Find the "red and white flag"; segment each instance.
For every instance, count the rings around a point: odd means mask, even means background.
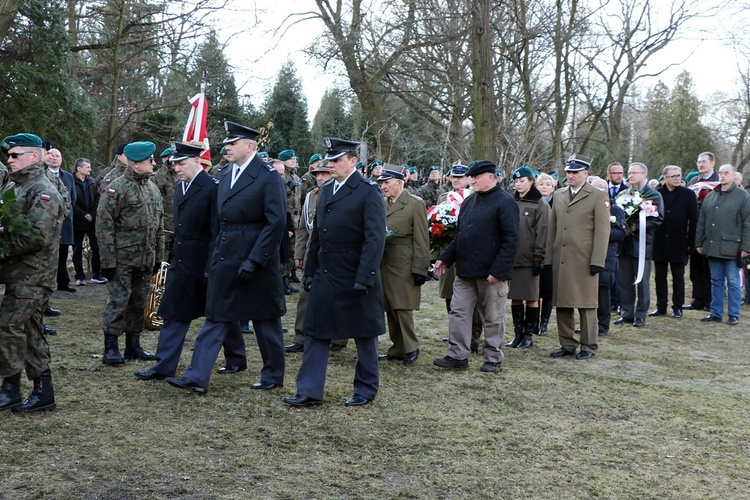
[[[208,104],[205,95],[205,85],[202,84],[201,92],[190,99],[191,109],[183,135],[183,142],[195,141],[199,141],[204,144],[205,150],[201,155],[201,159],[205,160],[204,164],[211,165],[211,159],[210,146],[207,131],[207,124]]]

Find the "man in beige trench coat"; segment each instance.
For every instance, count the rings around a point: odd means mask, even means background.
[[[591,359],[598,347],[598,326],[597,317],[598,295],[598,273],[604,269],[610,230],[610,203],[607,194],[596,189],[586,182],[591,159],[574,154],[568,161],[565,169],[568,179],[568,187],[557,190],[553,195],[545,257],[545,264],[553,267],[553,303],[556,307],[558,331],[561,348],[551,353],[553,358],[574,355],[577,360]],[[580,353],[576,354],[580,342],[574,338],[574,308],[578,308],[581,319]]]
[[[407,365],[415,362],[419,354],[419,345],[414,328],[413,311],[420,308],[421,291],[420,287],[425,283],[429,264],[429,246],[428,227],[424,202],[404,189],[404,183],[407,173],[403,167],[385,164],[379,180],[387,203],[387,215],[386,224],[389,231],[380,268],[384,299],[384,304],[388,325],[389,335],[393,345],[380,359],[385,361],[400,360]]]

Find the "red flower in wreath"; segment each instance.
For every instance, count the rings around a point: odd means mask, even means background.
[[[434,223],[431,228],[431,231],[433,235],[437,236],[441,236],[445,228],[444,224],[438,223]]]

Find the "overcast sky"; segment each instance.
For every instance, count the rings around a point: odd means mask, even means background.
[[[324,28],[320,20],[303,21],[288,29],[282,38],[271,33],[282,24],[290,13],[318,12],[314,0],[276,0],[272,2],[256,0],[236,0],[236,11],[221,14],[220,37],[228,42],[226,53],[233,68],[240,93],[251,96],[253,104],[260,106],[267,91],[272,87],[276,75],[284,62],[291,59],[295,64],[307,98],[310,122],[314,116],[324,91],[338,83],[348,85],[347,80],[333,71],[323,74],[316,61],[309,61],[301,49],[313,42],[316,33]],[[660,79],[671,87],[676,76],[684,69],[691,73],[699,97],[703,99],[717,91],[732,92],[737,86],[737,62],[733,51],[722,38],[732,31],[732,24],[737,20],[728,14],[708,19],[695,19],[691,31],[659,53],[650,62],[648,70],[655,71],[674,63],[679,63],[648,83],[649,88]],[[704,5],[716,2],[727,4],[719,0],[704,0]],[[711,31],[701,30],[701,26],[711,26]],[[259,27],[250,28],[256,21]],[[640,88],[643,93],[648,89]]]

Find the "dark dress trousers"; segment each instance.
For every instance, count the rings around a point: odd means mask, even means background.
[[[286,227],[286,194],[282,179],[274,169],[255,155],[231,188],[232,168],[224,168],[221,173],[217,197],[217,212],[219,231],[211,255],[208,272],[208,284],[205,313],[206,322],[197,337],[191,363],[183,376],[206,389],[212,369],[222,345],[235,349],[242,343],[241,331],[236,326],[239,321],[252,320],[263,362],[260,378],[262,382],[283,385],[285,358],[281,320],[286,311],[286,307],[280,271],[279,246]],[[235,279],[244,261],[252,261],[257,266],[253,278],[241,284]]]
[[[322,400],[328,356],[328,345],[332,339],[355,338],[358,354],[354,382],[354,393],[371,400],[376,396],[379,386],[379,375],[377,351],[377,337],[385,332],[384,309],[379,267],[384,250],[386,222],[386,207],[378,185],[355,171],[333,195],[334,180],[329,180],[320,188],[317,209],[304,276],[314,277],[303,328],[306,339],[302,365],[297,376],[297,394]],[[367,286],[367,295],[354,295],[354,282]]]
[[[193,180],[187,192],[183,194],[183,181],[178,181],[174,186],[173,216],[174,226],[174,254],[167,273],[165,290],[157,314],[165,320],[160,332],[156,355],[158,360],[153,369],[162,375],[174,376],[181,355],[186,334],[192,321],[205,315],[206,287],[205,275],[210,251],[217,232],[217,197],[218,181],[201,170]],[[238,354],[240,363],[244,362],[244,350]]]
[[[96,183],[92,177],[86,177],[86,186],[84,190],[84,182],[77,177],[74,177],[76,193],[76,202],[72,205],[74,236],[73,261],[75,269],[75,279],[85,279],[85,275],[83,270],[82,255],[84,237],[88,235],[91,252],[92,264],[91,275],[99,277],[101,273],[101,265],[98,241],[95,232],[96,214],[100,196]],[[84,218],[87,214],[92,217],[91,223]]]
[[[695,235],[698,218],[697,200],[693,191],[685,187],[679,186],[672,192],[665,186],[656,190],[661,194],[664,201],[665,214],[663,224],[656,228],[654,235],[653,257],[655,272],[655,278],[657,305],[659,311],[666,311],[668,302],[668,286],[667,277],[668,267],[671,267],[673,294],[673,309],[682,309],[685,299],[685,287],[684,280],[685,266],[689,256],[695,246]]]
[[[69,274],[67,268],[67,262],[69,247],[75,243],[74,234],[73,219],[74,213],[72,209],[63,221],[60,239],[60,246],[58,256],[58,263],[57,284],[63,286],[68,285],[70,281]],[[61,168],[58,171],[60,179],[67,189],[71,202],[71,206],[74,206],[76,202],[76,192],[74,176]]]

